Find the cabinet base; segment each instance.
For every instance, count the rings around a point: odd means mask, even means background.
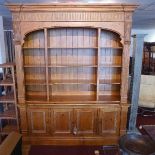
[[[24,137],[23,138],[23,144],[26,145],[117,145],[119,141],[120,136],[114,136],[98,137],[43,137],[39,136],[41,137],[36,136],[38,137],[32,136],[26,136]]]

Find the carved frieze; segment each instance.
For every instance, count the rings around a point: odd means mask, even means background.
[[[13,16],[13,20],[16,21],[52,21],[56,22],[60,21],[64,22],[71,21],[90,21],[88,22],[94,21],[98,22],[105,21],[124,21],[124,13],[122,12],[111,12],[113,13],[107,12],[87,12],[89,11],[85,12],[74,12],[76,11],[72,12],[63,11],[59,12],[34,12],[32,13],[28,12],[14,13]]]

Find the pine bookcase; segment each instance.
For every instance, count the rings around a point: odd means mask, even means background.
[[[130,33],[132,22],[132,14],[137,6],[124,4],[97,4],[55,3],[51,4],[7,4],[13,15],[13,22],[15,37],[15,46],[17,75],[18,93],[18,105],[20,110],[21,126],[24,144],[32,144],[75,145],[98,145],[117,144],[120,136],[126,132],[127,114],[129,105],[127,100],[128,88]]]

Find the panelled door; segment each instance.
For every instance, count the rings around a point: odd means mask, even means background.
[[[101,108],[99,110],[99,119],[98,117],[99,123],[99,134],[102,135],[110,134],[113,135],[118,135],[119,133],[120,117],[120,109],[116,107],[113,107],[109,106],[111,107],[107,107]]]
[[[52,119],[51,117],[52,124],[51,122],[52,134],[55,135],[70,135],[72,134],[73,114],[73,109],[71,108],[64,108],[60,107],[62,108],[53,108],[52,111]]]
[[[73,133],[79,135],[92,135],[96,134],[97,126],[97,109],[95,108],[76,108],[78,109],[74,109],[74,122]]]
[[[28,109],[28,116],[29,128],[29,132],[33,134],[49,134],[49,113],[48,109],[40,108],[35,109],[31,108],[33,109]]]

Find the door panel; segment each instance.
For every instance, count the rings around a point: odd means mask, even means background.
[[[47,109],[40,109],[36,108],[38,109],[29,109],[28,112],[28,117],[29,125],[30,133],[36,133],[45,134],[49,132],[48,124],[49,120],[48,122],[49,119],[48,114],[49,114]]]
[[[99,130],[100,134],[113,134],[118,135],[119,133],[120,116],[120,112],[119,108],[113,108],[109,107],[111,108],[103,108],[99,109]]]
[[[73,115],[73,109],[71,108],[68,109],[67,107],[67,109],[63,108],[54,108],[53,111],[53,121],[52,121],[53,123],[52,124],[53,134],[67,135],[72,133],[72,129]]]
[[[82,108],[78,109],[74,109],[74,115],[75,123],[73,129],[73,133],[76,134],[81,135],[79,134],[84,135],[89,135],[96,134],[96,125],[97,113],[97,109],[92,108],[92,109],[85,108]]]

